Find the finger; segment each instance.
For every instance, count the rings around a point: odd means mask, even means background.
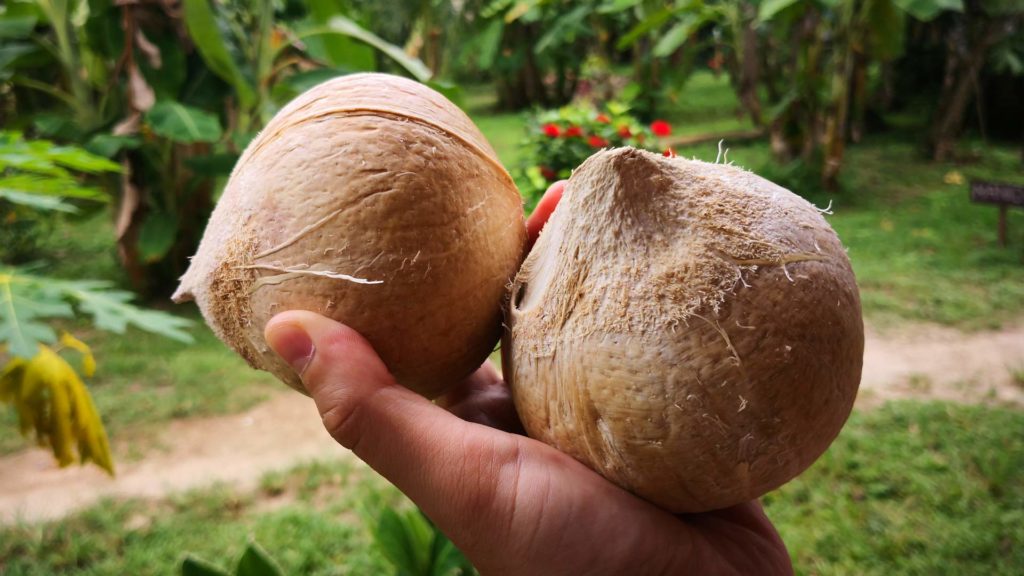
[[[488,361],[469,377],[440,398],[435,399],[435,403],[462,419],[515,434],[525,434],[512,400],[510,390],[497,369]]]
[[[527,239],[528,247],[531,247],[536,241],[541,231],[563,195],[566,181],[562,180],[554,183],[548,188],[535,209],[527,221],[528,241]]]
[[[265,332],[267,343],[300,374],[305,388],[314,399],[327,429],[334,438],[394,484],[414,501],[446,532],[453,535],[462,530],[467,518],[486,516],[490,510],[508,506],[497,498],[500,483],[519,465],[515,436],[464,421],[424,398],[397,384],[369,343],[351,328],[312,312],[294,311],[279,314],[268,323]]]

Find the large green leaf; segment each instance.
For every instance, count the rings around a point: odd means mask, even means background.
[[[386,55],[398,64],[419,81],[426,82],[431,78],[432,72],[422,61],[406,54],[402,48],[386,41],[375,34],[361,27],[351,20],[342,16],[336,16],[329,21],[327,31],[345,35],[373,47]]]
[[[418,510],[412,510],[400,514],[386,507],[381,512],[376,528],[373,534],[377,546],[384,555],[394,566],[400,574],[424,575],[429,573],[433,544],[433,529]]]
[[[204,560],[189,554],[183,561],[181,567],[181,576],[231,576],[228,572]]]
[[[947,11],[963,12],[964,8],[963,4],[963,0],[893,0],[898,7],[920,21],[929,21],[935,18],[943,11]]]
[[[133,294],[116,289],[108,282],[92,280],[62,280],[33,274],[21,268],[0,267],[0,346],[7,346],[9,354],[27,357],[34,356],[39,343],[49,343],[55,340],[54,332],[44,321],[72,316],[75,310],[91,318],[94,325],[100,329],[122,334],[129,326],[187,343],[193,340],[186,330],[192,323],[187,319],[163,312],[142,309],[132,304]]]
[[[0,347],[6,348],[6,353],[14,357],[31,358],[38,352],[40,343],[53,343],[56,339],[56,334],[46,321],[55,318],[65,318],[73,315],[73,310],[69,304],[60,298],[60,293],[51,287],[34,282],[20,274],[18,270],[9,268],[0,268]]]
[[[609,0],[599,7],[597,11],[603,14],[614,14],[628,10],[633,8],[640,4],[642,0]]]
[[[12,189],[7,189],[0,187],[0,199],[16,204],[37,210],[54,211],[69,213],[73,213],[77,212],[77,208],[58,197],[34,194]]]
[[[67,298],[75,303],[81,312],[92,317],[92,321],[97,328],[117,333],[123,333],[130,326],[182,342],[191,343],[193,338],[184,329],[192,325],[189,320],[160,311],[142,309],[132,304],[133,294],[125,291],[113,289],[109,283],[97,281],[64,281],[48,280],[58,287]]]
[[[764,22],[769,21],[774,17],[802,0],[766,0],[760,4],[758,15],[758,20]]]
[[[872,55],[882,60],[891,60],[901,55],[904,47],[905,13],[898,9],[892,0],[876,0],[870,4],[867,16],[868,44]]]
[[[37,22],[37,18],[28,15],[20,16],[11,16],[4,14],[0,14],[0,39],[17,39],[29,37]]]
[[[8,73],[9,74],[13,73],[13,70],[4,70],[9,66],[17,62],[20,57],[33,52],[36,50],[36,46],[26,42],[21,43],[11,42],[0,47],[0,74]]]
[[[176,218],[172,215],[160,212],[152,212],[146,216],[139,233],[138,244],[139,254],[143,261],[152,263],[158,261],[164,257],[174,245],[178,230],[178,224]]]
[[[263,548],[254,541],[251,541],[246,548],[236,568],[235,576],[283,576],[282,570]]]
[[[157,134],[181,143],[209,142],[217,141],[221,137],[222,131],[219,119],[214,115],[204,111],[172,101],[162,101],[155,104],[146,114],[146,120]]]
[[[208,0],[184,0],[185,23],[190,36],[203,59],[213,72],[231,85],[235,90],[241,104],[247,108],[255,102],[255,91],[246,79],[231,55],[218,27],[216,15],[211,8]]]
[[[486,27],[479,37],[479,51],[477,55],[477,63],[480,69],[485,70],[489,70],[493,64],[500,48],[505,25],[504,21],[499,18],[491,21]]]
[[[563,15],[559,16],[534,46],[534,53],[541,54],[550,47],[562,43],[572,43],[579,32],[583,31],[584,21],[590,14],[590,6],[579,6]]]
[[[670,28],[658,41],[653,48],[652,53],[655,57],[666,57],[677,51],[696,30],[700,25],[700,20],[694,15],[686,15],[677,23]]]
[[[374,49],[370,46],[342,34],[333,34],[310,38],[306,43],[306,51],[329,62],[332,66],[343,68],[352,71],[372,71],[376,69],[376,61]],[[327,26],[331,18],[339,14],[345,14],[348,10],[347,2],[343,0],[306,0],[311,22],[317,26]]]
[[[636,24],[624,35],[620,38],[616,44],[616,48],[620,50],[624,50],[630,47],[640,38],[663,25],[673,16],[674,12],[671,7],[663,7]]]
[[[92,153],[108,158],[112,158],[123,149],[135,149],[139,147],[141,143],[140,137],[134,136],[122,136],[110,134],[96,134],[85,144],[85,148]]]

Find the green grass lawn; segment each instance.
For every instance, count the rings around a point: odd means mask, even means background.
[[[697,71],[689,78],[684,88],[676,95],[670,96],[663,106],[664,110],[660,115],[671,124],[674,136],[688,136],[724,133],[753,129],[754,125],[742,111],[731,86],[727,75],[715,76],[708,71]]]
[[[896,402],[853,417],[829,452],[804,475],[765,498],[766,508],[782,534],[800,574],[834,575],[1015,575],[1024,571],[1024,436],[1007,432],[1024,429],[1024,413],[1014,410],[935,403]],[[248,536],[254,537],[278,559],[288,574],[383,574],[385,567],[367,532],[381,506],[402,506],[404,501],[396,491],[366,469],[342,463],[321,463],[267,476],[256,493],[238,493],[224,487],[199,491],[157,502],[137,501],[103,503],[58,523],[0,528],[0,573],[12,576],[69,573],[100,575],[171,574],[186,551],[225,565],[239,556]]]

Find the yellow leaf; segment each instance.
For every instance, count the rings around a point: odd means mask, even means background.
[[[964,182],[964,177],[959,171],[953,170],[944,174],[943,180],[946,184],[955,185],[962,185]]]
[[[82,374],[86,377],[91,377],[95,374],[96,365],[95,358],[90,349],[87,345],[67,332],[63,332],[60,339],[60,344],[68,348],[78,351],[82,356]]]
[[[75,448],[80,462],[92,461],[113,475],[114,471],[107,435],[89,392],[73,366],[48,346],[40,345],[38,354],[29,360],[16,359],[9,362],[0,371],[0,400],[13,404],[18,413],[22,432],[26,434],[33,429],[41,445],[48,445],[62,467],[75,461]],[[62,344],[83,353],[83,371],[93,369],[95,364],[87,345],[65,334],[61,340]]]

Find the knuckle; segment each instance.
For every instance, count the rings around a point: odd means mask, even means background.
[[[354,452],[359,452],[371,424],[368,414],[371,410],[370,406],[384,388],[372,390],[367,395],[347,394],[335,398],[333,402],[320,413],[323,425],[330,435],[342,446]]]

